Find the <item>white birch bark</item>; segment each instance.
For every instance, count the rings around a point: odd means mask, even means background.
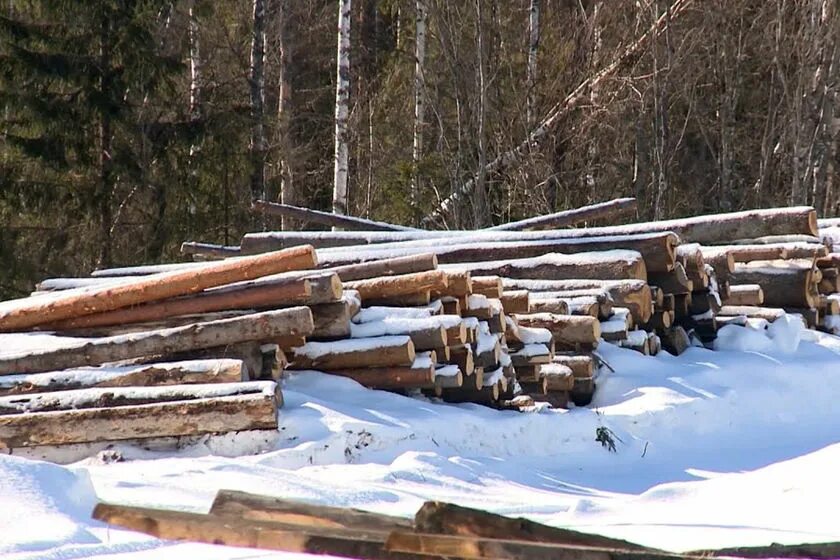
[[[336,95],[335,110],[335,154],[333,208],[334,213],[346,215],[348,211],[348,197],[347,193],[348,173],[348,149],[347,134],[349,111],[350,77],[350,43],[351,21],[351,0],[339,0]]]
[[[478,103],[478,168],[476,176],[475,189],[473,200],[473,221],[475,229],[480,229],[490,224],[486,187],[487,165],[486,134],[486,85],[484,53],[483,12],[483,0],[475,0],[477,24],[477,82],[479,98]]]
[[[250,56],[249,87],[250,91],[251,129],[250,154],[252,165],[250,183],[252,200],[261,198],[265,198],[265,181],[264,158],[265,150],[264,115],[264,88],[265,22],[265,0],[253,0],[253,17],[252,40]]]
[[[411,204],[415,217],[419,217],[419,192],[420,188],[418,167],[423,156],[423,127],[425,112],[425,84],[424,69],[426,45],[426,25],[427,13],[426,0],[416,0],[415,55],[414,98],[415,96],[414,115],[413,154],[413,169],[411,189]]]
[[[537,70],[537,61],[540,36],[540,0],[530,0],[529,15],[529,40],[527,74],[527,121],[529,129],[533,128],[536,118],[536,92]]]

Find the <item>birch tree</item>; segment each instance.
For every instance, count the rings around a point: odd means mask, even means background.
[[[351,22],[351,0],[339,0],[337,63],[335,111],[335,142],[333,212],[340,214],[348,214],[348,130],[350,79],[350,44]]]
[[[412,153],[413,161],[413,168],[411,190],[411,205],[415,216],[415,220],[419,219],[419,167],[423,154],[423,127],[425,112],[425,86],[424,67],[426,47],[426,27],[427,11],[426,0],[416,0],[415,54],[414,99],[414,116],[413,149]]]
[[[278,167],[280,182],[280,201],[285,204],[296,204],[290,153],[292,145],[290,137],[290,105],[292,93],[292,85],[290,80],[291,48],[288,35],[289,29],[290,6],[288,0],[275,0],[277,9],[276,38],[279,62],[277,82],[277,115],[276,140],[279,148]],[[280,227],[284,230],[288,229],[289,219],[283,216]]]
[[[540,38],[540,0],[530,0],[528,34],[529,39],[528,46],[527,85],[527,122],[529,130],[533,128],[536,118],[536,93],[537,71],[537,61]]]

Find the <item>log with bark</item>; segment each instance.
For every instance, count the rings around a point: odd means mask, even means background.
[[[327,373],[350,378],[368,388],[390,390],[400,389],[421,388],[433,385],[435,381],[436,357],[434,351],[417,354],[411,366],[395,367],[340,368],[320,368]]]
[[[210,509],[210,515],[232,517],[250,521],[297,524],[311,527],[359,529],[390,531],[398,528],[411,529],[412,525],[410,520],[400,517],[395,517],[349,508],[324,506],[289,500],[280,497],[266,496],[231,490],[219,490]]]
[[[501,302],[504,309],[505,313],[509,314],[514,313],[530,313],[530,292],[527,290],[504,290],[501,297]]]
[[[387,276],[343,283],[346,288],[358,291],[362,300],[379,300],[420,293],[434,290],[439,291],[445,289],[447,285],[447,274],[440,270],[393,276]]]
[[[238,256],[242,253],[239,246],[228,246],[196,242],[182,242],[180,250],[183,255],[189,255],[205,257],[216,259],[220,259]]]
[[[500,277],[496,276],[474,276],[471,278],[472,282],[472,293],[482,295],[488,298],[493,298],[497,299],[501,298],[503,291],[502,281]]]
[[[249,372],[241,360],[221,358],[212,359],[119,366],[109,366],[93,368],[82,368],[40,373],[0,376],[0,396],[50,392],[99,387],[157,386],[164,385],[226,383],[245,381],[249,380]]]
[[[233,431],[277,429],[277,408],[283,399],[275,382],[247,382],[247,383],[130,388],[88,389],[28,396],[38,399],[25,401],[29,412],[0,414],[0,448],[12,449],[22,447],[174,436]],[[0,408],[8,411],[8,400],[17,403],[26,396],[0,397]],[[61,395],[62,399],[46,398]]]
[[[350,339],[332,342],[308,342],[304,345],[294,349],[290,361],[290,369],[312,369],[329,371],[370,367],[390,367],[411,366],[415,358],[415,350],[413,344],[408,336],[384,336],[364,339]]]
[[[140,305],[71,318],[41,326],[41,330],[63,331],[94,328],[157,321],[167,318],[185,315],[193,315],[212,312],[248,309],[274,308],[311,303],[310,298],[312,292],[310,281],[306,279],[280,279],[269,283],[238,285],[204,291],[193,295],[147,303]],[[327,277],[329,285],[334,288],[330,296],[333,300],[340,296],[341,286],[335,274]]]
[[[731,278],[732,283],[743,284],[756,284],[760,285],[764,294],[764,303],[771,307],[795,307],[810,308],[815,306],[818,294],[817,286],[821,278],[820,271],[812,266],[813,262],[803,261],[755,261],[745,264],[737,264]]]
[[[605,291],[610,297],[615,305],[630,309],[635,321],[639,323],[647,322],[653,309],[651,287],[643,280],[616,280],[612,281],[575,279],[569,280],[535,280],[503,278],[503,283],[506,289],[524,289],[535,292],[584,290],[592,290]]]
[[[667,233],[656,233],[626,236],[559,239],[510,239],[493,237],[487,238],[453,238],[458,243],[452,243],[450,239],[435,239],[431,243],[417,242],[375,245],[368,247],[353,247],[338,249],[323,249],[318,252],[319,259],[328,266],[353,262],[363,262],[371,259],[411,255],[418,252],[432,252],[437,255],[439,262],[444,264],[538,257],[547,253],[575,254],[619,250],[637,251],[642,256],[649,270],[666,272],[672,268],[675,261],[675,248],[678,241],[675,235]],[[516,234],[520,238],[526,234]]]
[[[566,366],[570,369],[575,377],[592,377],[595,371],[593,359],[589,356],[555,355],[552,361],[554,363]]]
[[[549,280],[587,279],[604,280],[636,279],[647,280],[647,273],[644,262],[637,252],[617,250],[573,255],[547,254],[540,257],[499,261],[442,265],[442,270],[469,271],[475,275],[495,275],[507,278]]]
[[[71,290],[52,295],[6,301],[0,304],[0,331],[14,331],[63,320],[198,292],[209,288],[291,270],[311,268],[316,264],[314,251],[310,245],[297,248],[249,257],[244,257],[206,264],[199,270],[175,271],[138,279],[133,282],[84,290]]]
[[[35,350],[12,350],[0,354],[0,375],[19,373],[31,373],[102,364],[152,355],[180,352],[250,341],[271,341],[279,337],[309,335],[314,327],[311,311],[306,306],[272,311],[154,331],[150,331],[97,339],[76,339],[58,338],[52,347],[45,347]]]
[[[587,316],[560,315],[547,313],[516,315],[515,320],[522,326],[547,329],[551,332],[555,342],[567,343],[597,343],[600,336],[600,325],[597,319]]]
[[[784,310],[779,308],[774,308],[751,306],[732,306],[726,305],[721,307],[717,315],[724,316],[744,316],[748,318],[756,318],[763,319],[769,322],[773,322],[785,314]]]
[[[394,335],[405,335],[410,337],[416,350],[425,351],[449,345],[447,329],[437,316],[424,319],[387,319],[359,324],[351,323],[350,328],[350,338],[365,338]],[[463,327],[459,319],[455,327],[460,331]]]

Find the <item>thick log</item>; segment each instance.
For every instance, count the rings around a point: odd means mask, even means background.
[[[502,292],[501,301],[503,307],[506,314],[517,313],[530,313],[530,294],[528,290],[506,290]]]
[[[213,287],[286,271],[313,267],[316,263],[314,251],[310,245],[251,257],[245,257],[206,264],[199,270],[178,271],[141,278],[134,282],[84,290],[72,290],[53,295],[7,301],[0,304],[0,331],[14,331],[85,315],[93,314],[168,298],[195,293]]]
[[[548,394],[547,381],[541,374],[541,369],[540,372],[540,378],[535,381],[523,381],[519,383],[523,393],[528,395],[539,401],[541,396]]]
[[[575,377],[592,377],[594,373],[594,364],[592,358],[589,356],[577,356],[555,355],[552,361],[554,363],[566,366],[570,369]]]
[[[828,295],[840,292],[840,275],[837,268],[831,267],[833,268],[820,268],[822,277],[818,285],[818,289],[819,293]]]
[[[504,289],[524,289],[534,292],[557,291],[588,290],[593,289],[607,292],[613,301],[614,305],[630,309],[635,321],[641,324],[648,321],[653,308],[651,287],[645,281],[637,280],[615,280],[611,281],[574,279],[570,280],[526,280],[503,278]]]
[[[309,209],[286,204],[275,203],[262,200],[253,201],[252,207],[253,211],[281,217],[288,217],[300,220],[304,222],[311,222],[342,229],[372,231],[418,231],[414,228],[361,218]]]
[[[568,302],[566,299],[554,298],[547,299],[535,298],[531,300],[528,313],[551,313],[561,315],[570,315]]]
[[[470,295],[473,291],[471,274],[466,270],[461,272],[451,272],[447,273],[447,286],[442,290],[432,290],[432,297],[436,299],[444,296],[463,297]]]
[[[682,326],[674,326],[662,332],[660,337],[662,348],[664,349],[673,355],[677,356],[681,354],[691,346],[691,341],[688,335]]]
[[[762,288],[766,305],[770,307],[795,307],[810,308],[815,306],[818,293],[816,288],[821,278],[821,274],[818,269],[812,268],[811,263],[804,261],[756,261],[746,264],[737,264],[731,278],[732,283],[743,284],[758,284]]]
[[[548,391],[571,391],[574,387],[574,375],[572,371],[569,367],[555,363],[551,363],[543,366],[541,371],[546,381],[546,386]]]
[[[237,491],[223,489],[218,491],[210,510],[209,515],[224,516],[259,522],[288,523],[312,527],[381,530],[389,531],[401,528],[410,530],[412,526],[410,520],[404,518],[384,515],[351,508],[324,506]]]
[[[596,253],[586,253],[574,255],[547,254],[540,257],[475,263],[462,263],[442,266],[442,270],[468,270],[475,275],[496,275],[508,278],[550,280],[589,279],[604,280],[634,279],[647,280],[647,272],[644,262],[639,254],[631,251],[621,251],[615,250]]]
[[[666,273],[649,273],[648,282],[652,285],[659,287],[665,293],[671,293],[675,294],[692,292],[694,288],[693,282],[688,277],[681,263],[677,263],[673,271]]]
[[[9,352],[0,355],[0,375],[18,373],[32,373],[107,363],[153,355],[172,353],[250,341],[269,341],[283,336],[306,335],[312,332],[314,327],[310,309],[303,307],[272,311],[154,331],[96,339],[59,339],[63,345],[31,351],[22,350]]]
[[[475,370],[475,364],[473,352],[471,346],[467,344],[461,344],[450,347],[450,356],[448,361],[457,366],[462,373],[467,376],[471,376]]]
[[[317,257],[330,265],[351,262],[360,262],[371,259],[409,255],[418,252],[434,252],[442,264],[491,261],[538,257],[548,253],[574,254],[621,250],[638,251],[649,270],[665,272],[672,269],[675,259],[676,236],[666,233],[657,234],[614,237],[581,238],[577,239],[517,240],[490,238],[465,241],[455,237],[456,244],[449,243],[449,239],[437,239],[429,244],[415,242],[320,250]]]
[[[717,315],[724,316],[744,316],[750,318],[760,318],[772,322],[784,315],[784,310],[777,308],[760,307],[752,306],[732,306],[726,305],[721,307]]]
[[[764,302],[764,295],[761,286],[757,284],[743,284],[739,285],[730,285],[729,296],[724,300],[724,304],[728,306],[761,306]]]
[[[497,383],[490,385],[477,388],[470,384],[466,384],[459,388],[447,388],[442,390],[441,398],[446,402],[455,403],[461,403],[470,402],[480,404],[491,405],[496,403],[499,399],[500,392],[499,385]]]
[[[374,300],[404,296],[420,292],[434,290],[439,291],[445,289],[447,285],[447,276],[445,272],[438,270],[394,276],[381,277],[343,283],[345,287],[358,291],[362,300]]]
[[[354,339],[332,342],[308,342],[302,346],[293,349],[290,369],[316,369],[330,371],[370,367],[388,367],[411,366],[415,358],[415,350],[413,344],[408,336],[387,336],[364,339]]]
[[[501,298],[503,291],[502,281],[500,277],[496,276],[472,276],[472,293],[482,295],[489,298],[493,298],[497,299]]]
[[[64,320],[42,326],[44,330],[62,331],[149,322],[177,316],[223,311],[247,309],[274,308],[307,303],[312,292],[309,280],[303,279],[297,280],[287,279],[273,283],[245,286],[233,286],[226,288],[209,290],[194,295],[154,302]],[[337,278],[333,276],[340,292],[341,288]]]
[[[669,328],[672,324],[673,320],[672,312],[664,311],[657,311],[652,316],[650,321],[645,326],[645,330],[650,331],[662,331]]]
[[[447,346],[449,343],[446,328],[440,320],[431,317],[426,319],[409,319],[385,320],[360,324],[350,323],[350,338],[365,338],[395,335],[405,335],[410,337],[416,350],[425,351]],[[460,321],[456,328],[462,327]]]
[[[418,560],[416,555],[401,555],[384,550],[383,544],[388,535],[386,531],[346,529],[335,527],[316,527],[292,524],[246,520],[231,516],[207,515],[183,512],[159,510],[99,503],[92,514],[93,518],[115,526],[144,533],[161,539],[194,542],[300,553],[325,554],[342,557],[378,560]]]
[[[143,392],[149,399],[148,403],[124,405],[102,396],[103,407],[97,407],[95,401],[92,408],[73,408],[44,412],[0,415],[0,448],[13,448],[43,445],[58,445],[87,442],[112,441],[140,438],[175,436],[247,430],[277,429],[277,405],[283,401],[275,382],[249,382],[235,386],[245,385],[248,389],[224,395],[225,384],[201,386],[178,386],[120,389],[87,389],[79,392],[97,392],[114,393],[121,391]],[[173,391],[175,387],[206,387],[205,397],[197,396],[189,400],[155,402],[155,398]],[[66,395],[76,391],[55,394]]]
[[[74,369],[41,373],[0,376],[0,396],[50,392],[99,387],[157,386],[162,385],[222,383],[248,381],[249,373],[241,360],[227,359],[209,359],[176,362]]]
[[[437,368],[435,372],[434,385],[436,396],[441,397],[443,389],[456,389],[464,386],[464,374],[454,365],[446,365]]]
[[[600,325],[597,319],[587,316],[560,315],[547,313],[536,313],[538,314],[516,315],[515,319],[521,326],[543,328],[551,332],[556,342],[567,343],[596,343],[600,336]]]
[[[572,226],[583,222],[608,218],[613,218],[627,214],[635,214],[637,206],[635,198],[620,198],[609,201],[585,206],[578,208],[507,223],[502,225],[486,228],[481,231],[516,231],[553,229]]]
[[[314,331],[307,337],[312,340],[334,340],[349,337],[351,333],[351,319],[357,310],[354,300],[349,298],[339,302],[314,305],[310,307],[312,313],[314,324]]]

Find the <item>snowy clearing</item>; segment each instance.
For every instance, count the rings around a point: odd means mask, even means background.
[[[273,450],[260,455],[231,458],[212,456],[199,447],[173,454],[118,447],[127,461],[108,464],[96,457],[65,467],[8,456],[0,457],[0,552],[8,559],[39,558],[155,559],[175,557],[228,558],[301,558],[296,555],[201,545],[168,543],[126,531],[110,529],[88,518],[96,500],[206,512],[217,490],[227,488],[410,517],[427,498],[443,500],[678,551],[714,547],[840,540],[840,530],[831,514],[840,497],[835,475],[840,458],[840,409],[834,405],[840,390],[840,338],[781,327],[770,336],[737,327],[724,327],[718,352],[694,347],[678,358],[663,353],[653,358],[605,344],[598,348],[616,372],[602,374],[592,407],[560,411],[544,409],[530,413],[500,412],[476,405],[451,405],[364,389],[352,380],[310,372],[291,375],[284,384],[285,405],[280,414],[280,433]],[[616,435],[617,452],[612,454],[595,441],[595,430],[603,425]],[[781,337],[802,335],[798,347]]]

